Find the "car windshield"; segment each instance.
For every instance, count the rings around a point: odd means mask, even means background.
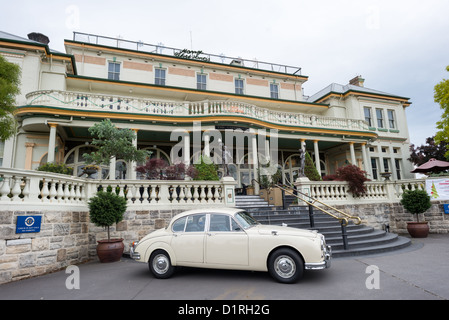
[[[259,224],[250,214],[244,211],[240,212],[238,212],[235,216],[236,219],[241,225],[244,229],[247,229],[251,227]]]

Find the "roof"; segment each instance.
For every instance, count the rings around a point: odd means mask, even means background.
[[[333,83],[311,96],[306,100],[309,102],[317,102],[330,95],[333,94],[343,95],[351,92],[365,94],[374,95],[393,98],[403,100],[409,100],[409,98],[403,97],[373,89],[368,88],[350,84],[344,85],[339,84]]]
[[[50,52],[53,53],[61,53],[61,52],[54,50],[53,50],[46,45],[37,41],[36,41],[26,38],[12,34],[5,32],[0,30],[0,39],[2,39],[17,42],[24,42],[36,45],[45,46],[47,46]]]

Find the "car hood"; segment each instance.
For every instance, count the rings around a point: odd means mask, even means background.
[[[277,236],[278,235],[299,236],[313,238],[317,237],[317,231],[315,230],[309,230],[289,227],[285,226],[269,225],[264,225],[260,224],[250,229],[253,229],[260,234],[267,235],[273,235],[275,232]]]

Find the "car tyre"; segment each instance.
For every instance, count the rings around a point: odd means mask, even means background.
[[[302,259],[298,253],[293,250],[287,248],[283,248],[277,250],[271,254],[268,260],[268,269],[270,274],[273,278],[279,282],[284,283],[295,283],[301,279],[303,275],[304,269],[304,264]]]
[[[150,270],[154,276],[159,279],[166,279],[172,276],[175,270],[174,266],[172,266],[171,262],[170,257],[167,252],[161,250],[157,250],[151,254],[149,261],[148,260]]]

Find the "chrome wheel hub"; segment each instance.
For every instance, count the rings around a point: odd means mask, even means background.
[[[153,267],[154,271],[158,273],[158,274],[162,274],[166,273],[169,268],[169,262],[168,257],[162,254],[158,254],[153,260]]]
[[[293,276],[295,274],[296,270],[296,265],[294,261],[291,257],[283,255],[278,257],[277,257],[275,261],[274,262],[274,267],[275,271],[280,277],[285,278],[289,278]]]

